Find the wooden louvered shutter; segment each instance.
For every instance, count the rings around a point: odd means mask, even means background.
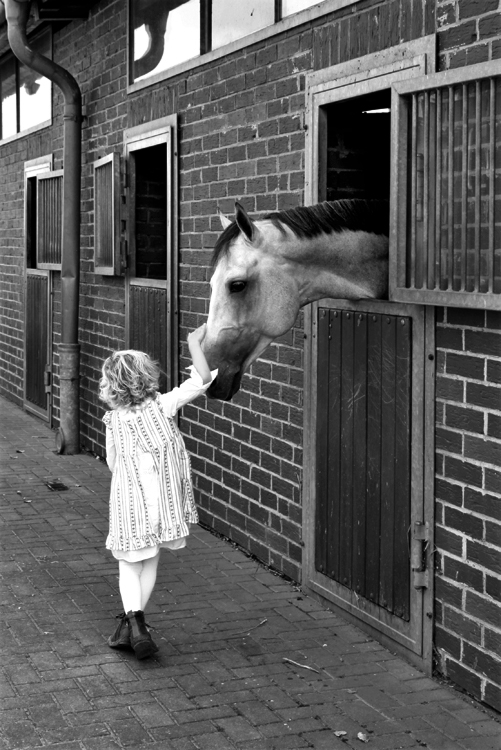
[[[394,177],[392,203],[392,231],[390,243],[390,296],[392,300],[424,304],[498,308],[501,301],[501,77],[497,63],[492,62],[393,84],[393,109]]]
[[[120,254],[120,169],[119,154],[113,153],[94,162],[94,234],[95,240],[94,273],[104,275],[118,275],[122,272]]]
[[[63,170],[41,174],[37,176],[37,265],[38,269],[61,270],[62,252],[62,204],[63,182]]]

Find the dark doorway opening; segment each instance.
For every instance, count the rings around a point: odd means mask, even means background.
[[[327,138],[327,161],[325,197],[329,201],[352,198],[389,200],[390,192],[391,104],[391,91],[388,89],[381,91],[333,103],[325,107]]]
[[[166,143],[140,149],[134,153],[135,185],[135,278],[167,279],[167,148]]]

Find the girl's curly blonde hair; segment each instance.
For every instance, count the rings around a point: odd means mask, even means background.
[[[160,371],[159,365],[145,353],[137,350],[121,350],[114,353],[106,359],[103,365],[100,383],[99,399],[103,401],[112,409],[137,406],[141,404],[147,399],[155,396],[158,390]]]

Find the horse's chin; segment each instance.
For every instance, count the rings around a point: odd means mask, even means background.
[[[241,381],[241,371],[238,371],[230,375],[228,374],[224,377],[217,376],[212,383],[206,393],[209,398],[217,399],[227,401],[231,399],[239,390]]]

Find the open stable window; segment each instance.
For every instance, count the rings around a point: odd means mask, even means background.
[[[137,82],[162,72],[224,46],[237,41],[263,29],[269,28],[301,11],[324,4],[333,5],[329,0],[254,0],[250,3],[233,0],[129,0],[129,28],[130,82]],[[347,0],[339,0],[342,5],[347,4]]]
[[[118,153],[112,153],[94,162],[94,235],[95,239],[94,272],[101,275],[119,275],[122,271],[120,252],[120,158]]]
[[[499,308],[501,300],[501,77],[498,64],[493,62],[393,84],[394,162],[393,223],[390,244],[390,295],[392,300],[441,305]]]
[[[63,170],[37,175],[37,204],[36,211],[37,233],[37,268],[49,270],[61,270],[62,254],[62,216]]]
[[[126,182],[125,238],[127,248],[126,295],[126,332],[127,346],[144,351],[159,362],[161,369],[160,390],[173,388],[177,373],[177,291],[178,281],[176,208],[175,204],[177,177],[176,140],[176,116],[171,116],[124,131],[124,154],[127,177]]]
[[[0,60],[0,140],[8,138],[47,122],[51,120],[51,82],[45,77],[21,64],[13,55],[9,54]],[[51,35],[48,29],[29,42],[35,50],[46,57],[51,58]]]

